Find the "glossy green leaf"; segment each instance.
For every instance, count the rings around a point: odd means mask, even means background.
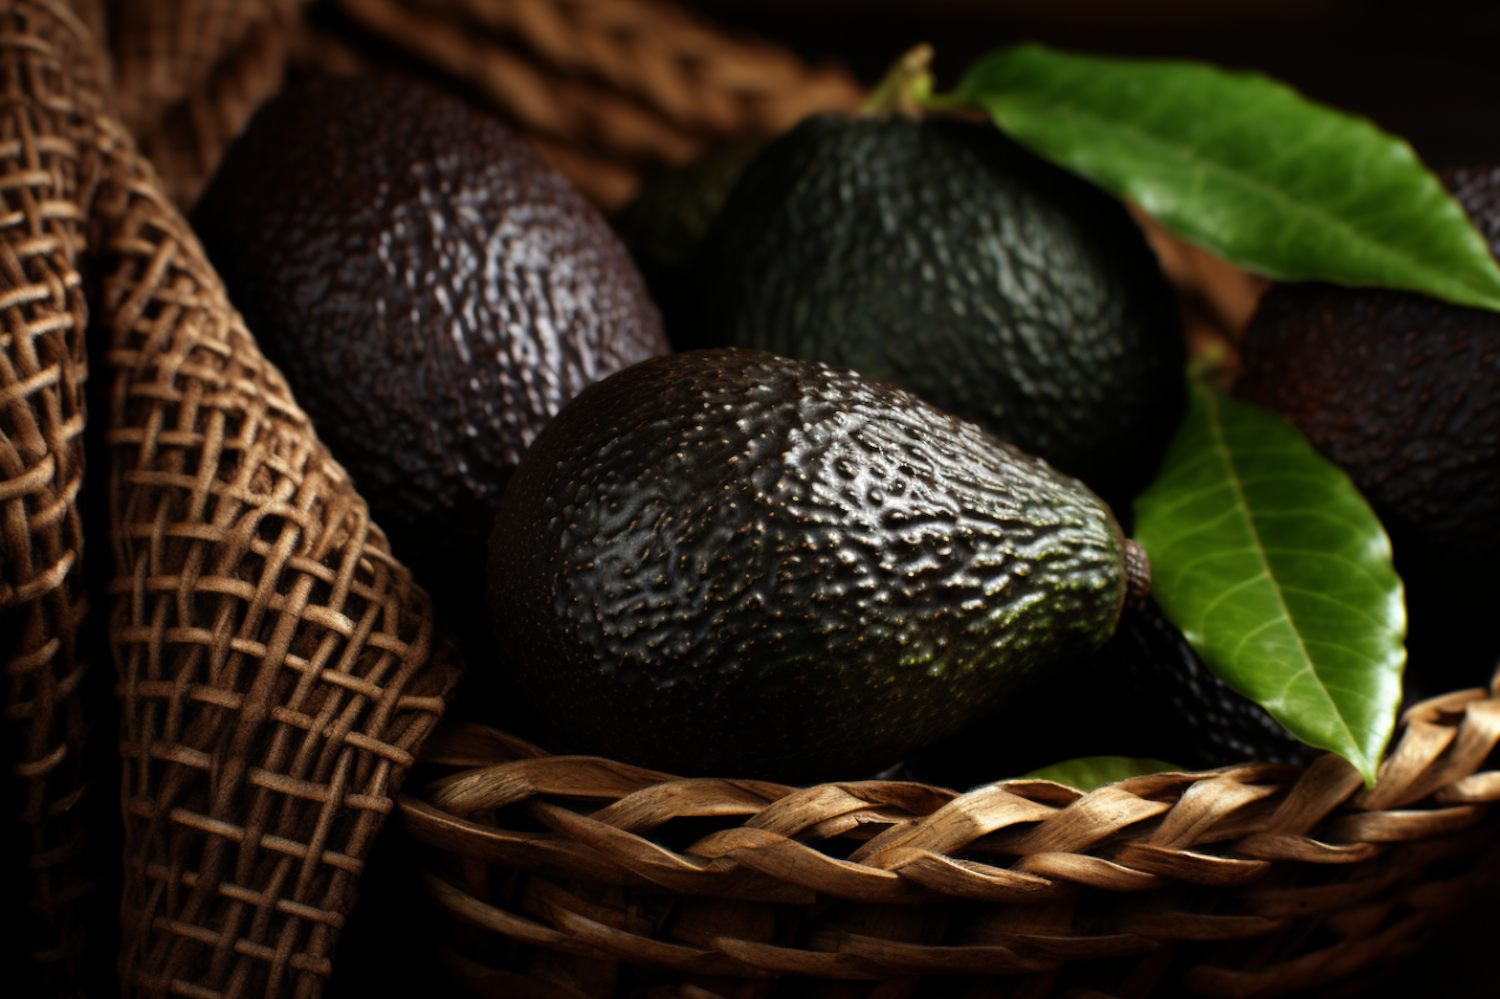
[[[1032,771],[1022,779],[1049,780],[1086,792],[1101,786],[1141,775],[1176,771],[1182,769],[1173,764],[1154,759],[1113,756],[1096,756],[1075,759],[1055,764]]]
[[[1136,500],[1136,538],[1151,559],[1153,596],[1221,680],[1263,706],[1299,739],[1347,757],[1370,782],[1392,733],[1401,694],[1405,625],[1403,594],[1383,527],[1345,474],[1316,453],[1298,431],[1270,412],[1220,395],[1194,381],[1190,406],[1153,484]]]
[[[984,107],[1003,130],[1033,150],[1135,203],[1173,232],[1248,270],[1284,280],[1322,280],[1413,289],[1461,304],[1500,309],[1500,269],[1463,211],[1404,141],[1380,130],[1369,121],[1310,101],[1289,87],[1256,73],[1226,71],[1200,63],[1133,60],[1076,55],[1029,44],[998,51],[973,64],[954,93],[927,98],[930,105]]]

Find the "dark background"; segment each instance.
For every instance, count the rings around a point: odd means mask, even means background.
[[[1258,69],[1294,85],[1312,98],[1368,116],[1387,129],[1407,138],[1433,167],[1500,159],[1500,4],[1492,0],[1431,0],[1421,3],[1388,0],[1044,0],[700,0],[694,6],[719,23],[785,42],[812,62],[840,60],[868,85],[905,50],[924,40],[935,46],[934,70],[941,90],[952,85],[967,64],[987,51],[1016,41],[1035,40],[1062,47],[1118,55],[1202,59],[1228,67]]]
[[[803,0],[701,0],[695,6],[718,23],[786,43],[811,62],[840,62],[871,85],[900,54],[923,40],[935,46],[934,70],[939,91],[949,88],[973,59],[1004,44],[1032,40],[1075,50],[1129,56],[1202,59],[1225,67],[1257,69],[1291,84],[1311,98],[1363,115],[1408,140],[1432,168],[1500,161],[1500,0],[1431,0],[1427,2],[1282,0]],[[1500,937],[1500,897],[1493,883],[1477,887],[1472,901],[1391,979],[1366,994],[1367,999],[1500,995],[1490,953]]]

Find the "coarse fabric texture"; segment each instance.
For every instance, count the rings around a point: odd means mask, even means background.
[[[101,878],[113,848],[104,829],[90,827],[110,793],[101,747],[91,735],[101,706],[84,688],[104,682],[83,626],[99,619],[90,614],[83,572],[85,555],[81,494],[84,470],[87,292],[78,264],[86,243],[87,208],[99,179],[102,163],[92,140],[106,85],[99,62],[88,58],[89,32],[66,6],[7,4],[0,8],[0,264],[0,658],[5,680],[3,846],[6,978],[25,995],[66,995],[79,985],[86,963],[98,960],[109,903],[101,891]]]
[[[108,0],[122,115],[179,207],[190,207],[230,141],[291,72],[330,73],[391,72],[437,79],[490,109],[533,143],[550,163],[602,208],[615,208],[635,193],[643,174],[688,162],[714,143],[778,133],[813,111],[855,108],[863,90],[848,72],[837,67],[810,67],[779,44],[729,36],[684,6],[647,0],[330,0],[305,20],[309,0]]]
[[[0,71],[6,87],[6,192],[4,392],[5,617],[21,640],[6,655],[22,776],[51,781],[42,792],[26,788],[26,817],[67,789],[65,769],[34,758],[47,724],[63,761],[72,756],[76,713],[70,703],[99,614],[83,629],[78,483],[84,424],[85,328],[94,365],[98,441],[89,489],[102,491],[108,524],[90,523],[109,603],[107,632],[119,701],[119,760],[100,779],[119,773],[124,824],[119,979],[127,995],[318,995],[372,842],[393,809],[394,795],[458,675],[454,653],[434,629],[431,603],[390,555],[384,537],[235,312],[187,225],[103,97],[106,63],[86,26],[61,4],[37,1],[0,6]],[[42,884],[33,894],[52,906],[68,889]]]
[[[102,290],[98,325],[108,333],[110,538],[113,546],[110,635],[120,686],[126,858],[122,966],[125,981],[147,993],[172,993],[188,982],[204,995],[317,995],[367,853],[392,807],[392,796],[456,679],[451,653],[435,634],[431,605],[397,562],[342,469],[332,460],[232,309],[184,220],[155,185],[149,166],[126,146],[114,155],[93,216],[101,231]]]
[[[304,31],[302,13],[312,0],[105,0],[120,117],[157,173],[162,187],[179,208],[186,209],[210,176],[224,150],[261,104],[279,90]]]
[[[126,143],[112,153],[93,217],[100,232],[101,310],[95,322],[107,334],[109,535],[113,548],[110,635],[120,686],[126,860],[121,973],[128,987],[142,993],[241,996],[318,995],[368,851],[392,807],[392,794],[438,715],[456,674],[450,652],[435,634],[431,604],[396,562],[342,469],[333,461],[235,313],[184,220],[157,186],[150,166]]]

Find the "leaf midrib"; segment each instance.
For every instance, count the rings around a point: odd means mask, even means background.
[[[1224,434],[1219,400],[1206,390],[1203,395],[1208,405],[1210,415],[1209,424],[1216,449],[1219,453],[1253,542],[1254,550],[1261,564],[1265,578],[1270,581],[1277,602],[1281,608],[1283,617],[1295,635],[1303,660],[1310,664],[1311,658],[1302,635],[1296,626],[1290,609],[1281,590],[1277,585],[1250,507],[1245,497],[1245,490]],[[1366,754],[1344,718],[1343,714],[1310,665],[1306,665],[1289,679],[1283,690],[1289,689],[1297,677],[1310,672],[1317,681],[1316,688],[1325,699],[1332,714],[1344,732],[1348,745],[1363,758]]]
[[[1407,266],[1420,273],[1437,277],[1440,288],[1453,286],[1444,271],[1425,265],[1422,257],[1403,253],[1389,244],[1375,239],[1368,233],[1312,202],[1293,199],[1277,188],[1258,181],[1249,175],[1232,171],[1216,161],[1195,156],[1188,159],[1191,166],[1263,195],[1265,200],[1295,209],[1322,221],[1367,247],[1375,247],[1381,260]],[[1138,129],[1124,126],[1113,120],[1090,114],[1067,102],[1046,103],[1038,101],[1036,107],[1058,112],[1062,117],[1095,125],[1104,131],[1135,140],[1158,151],[1174,151],[1192,147],[1172,146]],[[1458,283],[1480,295],[1490,309],[1500,308],[1500,297],[1494,292],[1489,293],[1460,278]],[[999,105],[1010,97],[981,97],[977,100],[987,105]],[[1309,276],[1330,280],[1345,276],[1315,273]],[[1131,191],[1121,191],[1124,196],[1133,196]],[[1500,291],[1500,281],[1492,282]],[[1270,276],[1283,276],[1274,272]]]

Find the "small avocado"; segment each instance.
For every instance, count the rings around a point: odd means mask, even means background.
[[[912,758],[904,773],[915,780],[963,789],[1024,774],[1049,765],[1090,755],[1159,759],[1187,769],[1202,770],[1250,762],[1306,765],[1322,753],[1292,736],[1269,713],[1216,678],[1182,634],[1149,598],[1137,606],[1127,606],[1112,637],[1080,664],[1049,676],[1003,709]]]
[[[261,109],[230,149],[192,213],[193,223],[232,299],[336,458],[348,470],[392,544],[428,588],[483,590],[483,548],[507,477],[542,426],[582,387],[616,370],[669,349],[657,313],[632,262],[600,213],[496,119],[435,87],[393,78],[316,78],[294,83]]]
[[[510,651],[509,677],[537,714],[557,730],[562,745],[672,772],[794,780],[865,776],[993,709],[1045,675],[1083,657],[1108,638],[1142,567],[1108,507],[1080,483],[896,387],[827,365],[745,350],[708,350],[643,362],[585,390],[540,434],[507,487],[491,539],[489,598],[496,645]]]
[[[712,147],[691,163],[649,179],[635,198],[618,210],[610,221],[634,259],[656,304],[661,308],[669,340],[680,340],[680,334],[693,320],[693,264],[705,234],[744,167],[764,145],[764,139],[743,139]]]
[[[1184,408],[1184,338],[1175,298],[1141,232],[1117,199],[1021,148],[991,125],[956,120],[826,114],[811,117],[768,145],[745,169],[704,238],[696,264],[699,321],[680,346],[743,346],[850,367],[869,377],[895,382],[951,414],[973,422],[1086,483],[1119,508],[1150,480]]]
[[[1500,652],[1500,634],[1490,621],[1492,598],[1476,581],[1491,578],[1500,552],[1500,313],[1454,305],[1411,292],[1308,283],[1276,285],[1265,294],[1245,333],[1236,395],[1274,410],[1295,425],[1323,455],[1346,471],[1368,500],[1390,535],[1396,567],[1404,581],[1409,613],[1410,681],[1431,680],[1432,693],[1487,680]],[[1443,171],[1441,177],[1487,240],[1493,253],[1500,254],[1500,167]]]

